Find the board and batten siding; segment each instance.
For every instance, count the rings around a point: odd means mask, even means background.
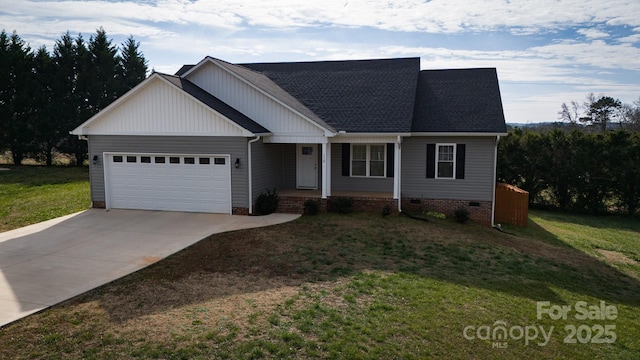
[[[358,177],[342,176],[342,148],[341,144],[335,143],[331,145],[331,185],[333,191],[351,191],[374,192],[393,192],[394,180],[392,177],[379,178],[373,177]]]
[[[89,149],[91,193],[92,202],[105,202],[104,160],[103,153],[116,152],[174,154],[199,154],[230,155],[231,163],[231,175],[232,207],[246,208],[248,204],[248,176],[247,139],[239,137],[192,137],[142,136],[89,135],[88,139]],[[237,169],[233,166],[236,158],[240,159],[241,166]],[[99,160],[96,165],[91,164],[91,160],[96,155]]]
[[[494,182],[495,137],[409,137],[403,139],[402,150],[402,180],[401,190],[403,198],[443,199],[452,200],[487,201],[492,201]],[[426,178],[427,143],[447,143],[466,144],[465,179],[434,179]]]
[[[214,64],[208,63],[187,76],[189,80],[236,109],[241,109],[244,114],[275,134],[283,135],[287,134],[317,137],[325,135],[320,128],[291,110],[224,70]]]
[[[275,188],[277,190],[282,189],[283,181],[283,173],[282,158],[283,144],[265,144],[262,140],[251,144],[252,156],[252,182],[253,202],[255,202],[259,195],[267,189],[271,190]]]
[[[130,97],[110,110],[90,125],[90,134],[115,135],[160,135],[167,134],[189,136],[207,135],[242,136],[242,129],[238,126],[165,81],[157,78],[143,88],[134,96]]]

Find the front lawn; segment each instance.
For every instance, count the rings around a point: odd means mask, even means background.
[[[0,170],[0,232],[9,230],[87,209],[90,204],[88,167],[63,167],[25,166],[10,166],[0,165],[1,168],[9,170]]]
[[[396,216],[383,218],[376,214],[323,215],[307,217],[282,225],[216,235],[148,268],[35,315],[0,329],[0,358],[160,358],[164,359],[219,358],[329,358],[412,359],[434,358],[459,359],[600,358],[635,359],[640,352],[640,273],[638,269],[640,225],[636,219],[609,217],[594,219],[578,216],[533,211],[528,229],[506,227],[507,234],[482,226],[435,219],[427,223]],[[560,308],[570,306],[566,319],[552,319],[546,311],[537,319],[538,305],[555,316]],[[593,319],[577,319],[584,307]]]

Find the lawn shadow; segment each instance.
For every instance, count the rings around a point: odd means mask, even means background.
[[[640,217],[633,215],[605,214],[598,215],[588,214],[576,214],[558,210],[546,211],[533,210],[530,214],[549,220],[553,220],[592,228],[599,229],[614,229],[618,230],[622,229],[640,233]]]
[[[330,282],[342,277],[370,270],[392,273],[403,272],[453,284],[505,293],[518,297],[561,304],[565,302],[555,289],[559,288],[614,303],[640,306],[640,282],[591,256],[570,246],[548,232],[541,241],[535,238],[507,234],[479,225],[460,225],[448,220],[426,223],[398,217],[384,218],[369,214],[336,215],[327,214],[314,217],[304,217],[294,222],[265,228],[245,230],[215,235],[139,272],[96,290],[85,296],[101,299],[101,305],[114,321],[121,321],[215,299],[225,299],[233,295],[259,296],[263,292],[271,293],[306,283]],[[541,228],[534,221],[529,226]]]

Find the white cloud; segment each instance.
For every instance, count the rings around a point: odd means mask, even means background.
[[[592,28],[585,28],[577,30],[577,32],[585,36],[586,38],[591,39],[596,39],[609,37],[609,34],[600,30]]]
[[[321,2],[292,0],[207,0],[159,0],[152,2],[120,1],[116,2],[98,1],[22,1],[9,7],[0,18],[5,25],[11,17],[20,16],[38,20],[46,25],[56,24],[59,28],[87,32],[86,27],[76,28],[73,19],[86,23],[116,23],[125,22],[142,23],[148,27],[158,27],[162,24],[195,25],[212,28],[239,29],[249,26],[258,26],[272,28],[290,28],[335,26],[342,27],[366,27],[396,31],[415,31],[437,33],[454,33],[464,31],[483,31],[507,28],[516,33],[529,33],[566,28],[568,26],[590,23],[605,23],[613,25],[640,26],[640,2],[619,0],[606,1],[598,0],[567,1],[545,0],[530,1],[518,0],[507,1],[491,0],[471,3],[465,0],[400,0],[385,2],[377,0],[326,0]]]

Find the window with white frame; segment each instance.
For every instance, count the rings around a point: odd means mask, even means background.
[[[455,161],[456,157],[455,151],[456,147],[455,144],[437,144],[436,149],[436,160],[437,178],[446,178],[455,179]]]
[[[385,177],[386,171],[386,144],[352,144],[351,149],[351,176],[358,177]]]

